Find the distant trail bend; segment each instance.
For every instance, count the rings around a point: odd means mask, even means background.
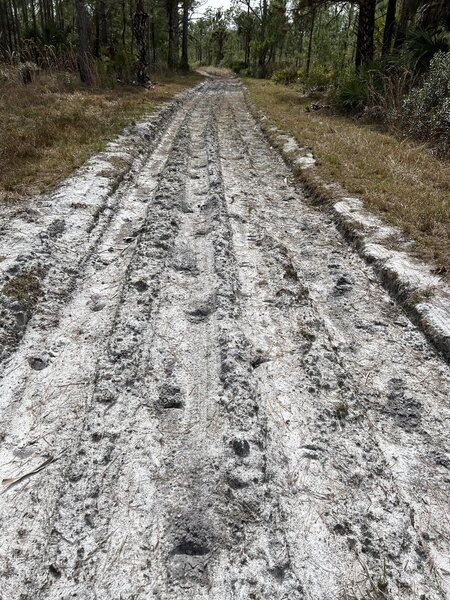
[[[22,338],[14,337],[3,364],[0,400],[0,477],[5,480],[0,500],[0,599],[163,600],[360,600],[364,599],[443,600],[450,597],[449,420],[450,374],[446,365],[385,292],[370,269],[343,240],[329,216],[309,206],[283,161],[269,146],[247,108],[240,83],[232,79],[212,79],[186,95],[162,126],[150,155],[114,193],[92,227],[60,229],[52,242],[35,235],[48,249],[42,271],[42,290]]]

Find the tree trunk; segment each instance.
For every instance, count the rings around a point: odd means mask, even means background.
[[[100,47],[105,49],[108,45],[108,24],[106,0],[99,0],[99,29]]]
[[[391,48],[393,35],[395,27],[396,6],[397,0],[388,0],[388,4],[385,25],[383,35],[383,40],[381,54],[382,58],[389,54]]]
[[[249,30],[247,30],[245,35],[245,39],[244,60],[244,64],[245,68],[248,68],[250,64],[250,53],[251,35]]]
[[[132,24],[133,22],[133,13],[134,15],[133,8],[133,0],[130,0],[129,4],[130,14],[131,33],[130,40],[130,52],[133,53],[134,49],[134,29]]]
[[[16,49],[20,49],[21,44],[20,25],[16,4],[14,0],[12,0],[11,3],[11,8],[12,20],[14,32],[16,47]]]
[[[179,0],[174,1],[174,22],[173,26],[174,30],[174,51],[176,68],[178,68],[180,60],[180,30],[179,7]]]
[[[175,69],[177,65],[176,54],[175,56],[176,48],[175,38],[176,30],[175,23],[178,19],[177,10],[177,0],[167,0],[166,9],[167,9],[168,25],[168,58],[167,60],[169,69]]]
[[[42,0],[39,0],[39,14],[41,27],[41,31],[45,30],[44,29],[45,24],[44,15],[44,10],[42,2]]]
[[[188,46],[188,38],[189,16],[189,0],[183,0],[183,9],[182,32],[182,44],[181,61],[180,66],[183,71],[189,71]]]
[[[53,2],[52,0],[48,0],[47,5],[47,10],[49,19],[49,23],[50,21],[53,25],[55,22],[55,18]]]
[[[268,7],[267,0],[263,0],[262,5],[262,10],[260,32],[260,45],[258,60],[258,77],[264,78],[266,74],[266,57],[267,51],[265,45],[266,39],[266,33],[267,11]]]
[[[198,61],[201,66],[203,63],[203,40],[201,36],[200,39],[198,47]]]
[[[15,51],[18,47],[18,42],[15,25],[13,9],[11,1],[7,0],[5,13],[6,13],[8,23],[7,28],[8,26],[9,39],[10,51]]]
[[[351,4],[349,8],[348,19],[347,28],[346,26],[345,36],[342,49],[342,63],[343,65],[347,64],[347,57],[349,42],[350,31],[351,31],[353,20],[353,5]]]
[[[23,20],[25,27],[28,33],[29,26],[28,11],[27,4],[26,0],[22,0],[22,12]]]
[[[312,51],[312,45],[314,28],[316,12],[315,7],[312,11],[312,16],[310,33],[308,45],[307,59],[306,66],[306,76],[307,78],[310,72],[311,59]]]
[[[80,77],[81,81],[87,85],[92,85],[92,76],[89,61],[89,47],[88,24],[86,8],[83,0],[75,0],[78,26],[79,40],[79,55],[78,64]]]
[[[52,23],[55,23],[55,17],[54,6],[53,1],[50,1],[49,4],[49,12],[50,18]]]
[[[100,3],[96,2],[94,13],[94,20],[95,34],[93,52],[95,58],[99,58],[100,54],[100,23],[99,8],[99,4]]]
[[[12,29],[10,17],[8,9],[8,3],[4,0],[4,11],[2,11],[3,17],[4,15],[6,34],[7,32],[8,41],[6,54],[7,58],[10,58],[10,54],[14,49],[14,42],[12,34]]]
[[[156,64],[157,58],[156,34],[155,29],[155,25],[154,21],[152,21],[151,26],[151,38],[152,56],[152,60],[153,64]]]
[[[43,12],[44,16],[45,24],[48,24],[52,22],[51,13],[51,9],[48,0],[42,0]]]
[[[32,14],[33,30],[33,37],[34,41],[36,41],[37,35],[37,29],[36,12],[34,0],[31,0],[31,10]]]
[[[360,2],[357,38],[355,58],[355,65],[357,71],[363,66],[373,61],[374,55],[374,38],[375,18],[376,0],[361,0]]]
[[[245,40],[244,45],[245,43],[244,56],[244,65],[246,69],[250,67],[250,47],[251,41],[250,18],[250,7],[247,3],[247,18],[245,36]]]
[[[122,6],[121,4],[122,12],[122,35],[121,33],[122,44],[123,48],[125,48],[126,34],[126,7],[125,0],[122,0]]]
[[[399,19],[398,22],[394,46],[397,50],[401,48],[406,37],[408,28],[409,21],[413,18],[417,8],[417,0],[402,0]]]
[[[57,0],[57,5],[56,3],[57,9],[57,18],[58,26],[61,32],[63,32],[65,27],[64,18],[64,10],[63,1],[61,0]]]
[[[304,35],[303,29],[298,32],[298,42],[296,45],[296,50],[295,54],[296,58],[296,68],[300,67],[301,63],[301,59],[303,51],[303,47]]]
[[[137,0],[135,13],[133,19],[133,26],[138,57],[137,74],[137,84],[145,86],[149,85],[150,80],[147,73],[148,61],[147,43],[148,37],[147,31],[148,21],[148,14],[145,12],[143,0]]]

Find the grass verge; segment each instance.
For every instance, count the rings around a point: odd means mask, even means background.
[[[450,164],[433,156],[428,148],[408,140],[401,140],[375,126],[327,113],[322,110],[309,112],[305,109],[311,100],[302,96],[294,89],[263,80],[245,79],[250,99],[258,110],[262,110],[279,128],[293,135],[300,145],[310,147],[317,161],[317,172],[327,182],[340,182],[350,194],[359,196],[370,209],[382,216],[385,222],[400,228],[406,236],[416,242],[413,251],[419,257],[433,261],[440,272],[450,272]]]
[[[203,79],[198,73],[167,75],[155,78],[155,87],[149,90],[136,87],[86,88],[77,83],[68,73],[37,74],[32,84],[24,85],[15,77],[0,83],[0,201],[12,201],[50,189],[80,166],[93,154],[101,150],[128,123],[154,111],[156,107],[183,89],[199,82]]]
[[[202,73],[206,73],[212,76],[219,77],[225,77],[227,78],[236,76],[231,69],[223,67],[205,66],[201,66],[197,68],[197,72]]]

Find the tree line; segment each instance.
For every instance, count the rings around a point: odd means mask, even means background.
[[[152,68],[163,63],[170,69],[189,70],[189,63],[224,65],[249,74],[264,77],[271,73],[276,66],[291,65],[303,68],[308,75],[319,64],[323,70],[360,69],[401,51],[413,31],[421,31],[430,44],[448,44],[450,2],[446,0],[351,0],[336,2],[318,0],[234,0],[231,8],[224,10],[206,10],[201,17],[196,16],[196,0],[0,0],[0,55],[3,61],[32,62],[43,68],[52,60],[68,68],[78,68],[82,82],[92,84],[94,64],[100,65],[121,80],[132,79],[143,86],[149,84]],[[25,68],[25,77],[31,77]]]
[[[31,62],[42,68],[51,65],[69,68],[76,64],[82,81],[87,84],[92,83],[94,64],[101,63],[121,78],[126,79],[131,73],[136,82],[144,85],[149,82],[150,66],[166,62],[169,69],[189,69],[188,47],[190,18],[193,8],[192,0],[75,0],[0,0],[0,57],[2,61]]]
[[[192,25],[193,41],[196,47],[196,59],[201,62],[235,64],[238,68],[250,70],[250,74],[264,77],[278,65],[303,65],[306,71],[310,71],[314,55],[318,63],[341,71],[343,67],[352,67],[357,71],[366,66],[400,52],[414,32],[421,32],[431,45],[441,42],[439,49],[446,49],[448,45],[448,32],[450,24],[450,2],[446,0],[355,0],[336,2],[324,0],[258,0],[235,0],[232,10],[211,12]]]

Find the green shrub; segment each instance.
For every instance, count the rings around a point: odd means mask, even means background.
[[[253,75],[252,69],[249,67],[250,68],[246,68],[239,72],[240,76],[245,77],[252,77]]]
[[[448,52],[450,47],[450,33],[441,31],[431,32],[417,30],[409,34],[403,50],[398,59],[405,67],[419,73],[425,71],[429,66],[431,59],[439,52]]]
[[[436,143],[437,147],[444,153],[448,154],[450,150],[450,52],[437,52],[430,63],[430,71],[421,86],[413,89],[403,101],[399,116],[406,130],[410,135],[423,139],[429,139]]]
[[[366,73],[355,73],[347,76],[337,87],[335,95],[335,102],[337,107],[345,112],[354,113],[362,113],[367,105],[369,98],[369,96]]]
[[[274,82],[286,85],[297,83],[302,84],[305,90],[320,89],[325,89],[330,86],[334,79],[334,73],[321,67],[314,67],[307,76],[305,70],[302,66],[301,68],[285,68],[274,71],[272,78]]]
[[[230,65],[228,65],[235,73],[239,74],[243,72],[243,71],[247,69],[247,67],[244,61],[242,60],[234,60],[236,61],[232,61]]]
[[[96,60],[93,66],[96,83],[100,85],[114,86],[118,84],[129,84],[133,83],[136,77],[137,65],[137,60],[135,55],[122,46],[117,46],[113,55],[110,55],[107,51],[103,52],[98,60]]]
[[[307,91],[316,90],[320,91],[321,90],[323,91],[329,88],[332,84],[335,78],[335,74],[323,67],[318,66],[311,69],[311,70],[307,77],[304,69],[299,69],[299,78],[302,83]]]
[[[276,70],[272,75],[272,80],[276,83],[282,84],[286,85],[291,84],[298,80],[298,70],[294,68],[285,68],[287,69]]]

